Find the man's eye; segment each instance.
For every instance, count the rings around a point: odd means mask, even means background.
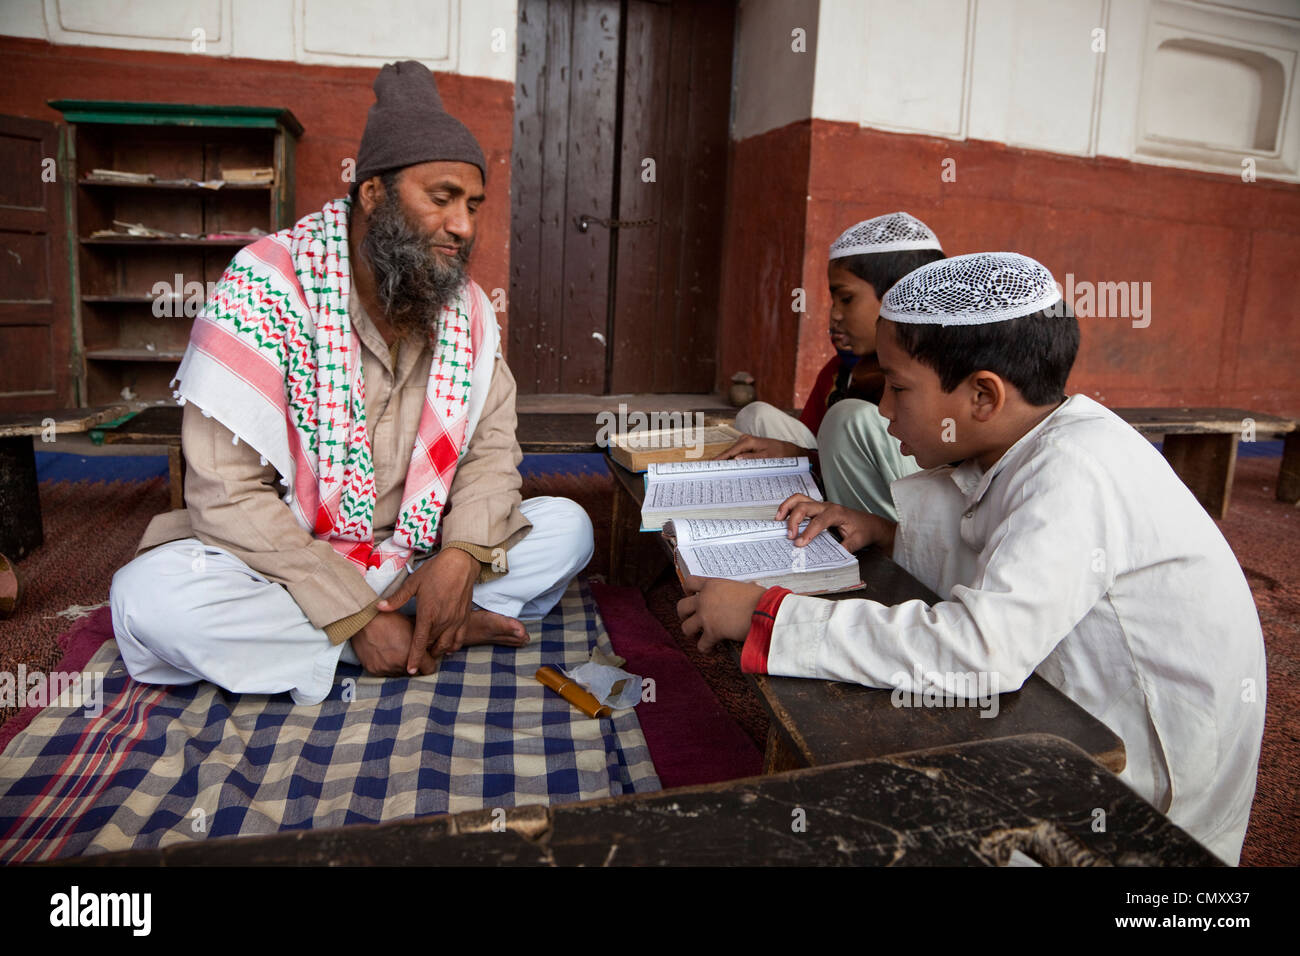
[[[448,197],[444,194],[436,194],[430,194],[431,199],[436,205],[443,206],[448,202]]]

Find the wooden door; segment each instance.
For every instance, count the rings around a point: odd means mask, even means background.
[[[725,0],[520,0],[512,181],[511,281],[508,358],[522,393],[708,392],[713,391],[735,3]]]
[[[77,405],[72,349],[73,333],[63,178],[67,166],[60,153],[59,129],[51,123],[0,115],[0,411],[17,412]]]

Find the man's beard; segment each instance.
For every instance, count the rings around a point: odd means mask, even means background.
[[[435,237],[413,226],[408,220],[394,190],[389,190],[370,216],[367,231],[360,244],[360,251],[369,263],[374,277],[376,294],[386,319],[399,335],[415,332],[429,334],[435,331],[441,310],[454,300],[466,281],[466,269],[473,241],[462,241],[455,257],[442,256],[431,248]]]

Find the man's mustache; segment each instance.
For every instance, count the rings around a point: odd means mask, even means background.
[[[447,247],[454,248],[455,252],[450,258],[456,259],[463,265],[467,265],[473,245],[473,240],[464,241],[458,240],[446,241],[435,239],[430,242],[439,255],[444,255],[439,250]]]

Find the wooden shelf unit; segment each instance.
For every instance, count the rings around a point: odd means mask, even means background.
[[[237,250],[254,239],[202,239],[91,236],[95,231],[113,228],[114,219],[181,234],[202,235],[258,229],[270,233],[291,225],[294,217],[294,153],[303,128],[290,111],[282,108],[68,100],[50,102],[67,120],[67,166],[63,171],[73,250],[72,291],[73,365],[79,403],[94,405],[130,399],[171,401],[170,382],[187,344],[194,314]],[[161,180],[219,180],[222,167],[271,167],[276,172],[273,184],[230,184],[217,189],[181,182],[127,183],[90,178],[96,168],[153,174]]]

